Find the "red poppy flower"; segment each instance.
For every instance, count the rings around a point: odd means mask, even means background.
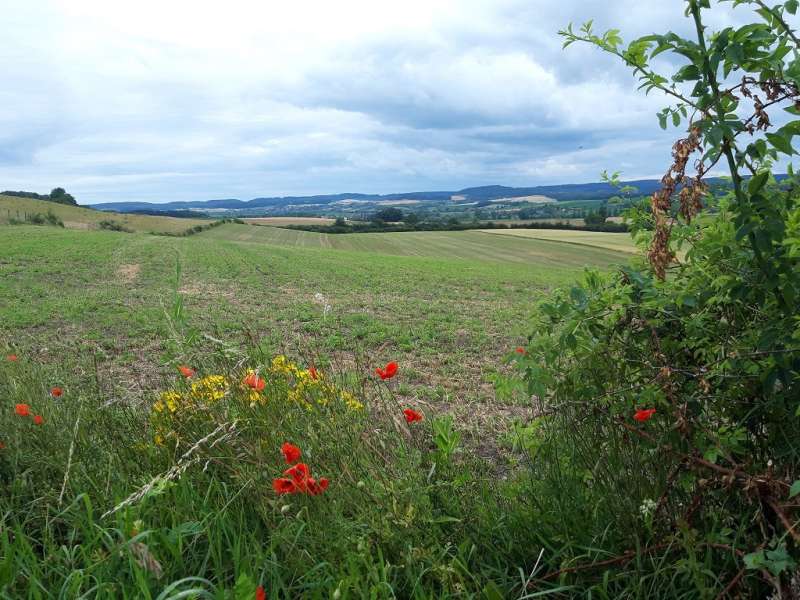
[[[281,447],[281,451],[287,464],[291,464],[298,461],[301,456],[301,452],[300,448],[286,441]]]
[[[52,397],[57,398],[61,397],[64,393],[62,388],[57,386],[56,386],[51,389],[50,393]]]
[[[263,587],[259,585],[256,589],[255,596],[255,600],[266,600],[266,593]]]
[[[192,377],[195,375],[196,371],[190,367],[185,365],[180,365],[178,368],[179,372],[187,379]]]
[[[264,379],[259,377],[256,373],[252,372],[245,377],[244,382],[246,385],[257,391],[262,391],[265,387],[266,383]]]
[[[17,415],[22,417],[26,417],[30,416],[30,406],[27,404],[15,404],[15,411]]]
[[[517,347],[515,351],[517,352],[515,353],[522,355],[526,354],[526,352],[525,348],[521,347]]]
[[[284,494],[290,494],[297,493],[298,490],[295,482],[290,479],[284,478],[277,478],[273,480],[273,488],[276,493],[281,495]]]
[[[315,367],[311,366],[309,369],[309,374],[311,378],[315,380],[319,379],[319,375]]]
[[[320,495],[328,488],[329,484],[329,480],[326,478],[320,478],[319,481],[315,481],[312,477],[307,480],[307,487],[309,495]]]
[[[298,463],[283,472],[285,475],[289,475],[295,483],[304,482],[310,475],[310,470],[306,463]]]
[[[33,420],[34,424],[38,425],[42,425],[44,423],[44,419],[43,418],[41,415],[35,415],[33,418]]]
[[[18,360],[18,356],[15,354],[11,354],[7,355],[7,360],[10,362],[17,362]]]
[[[0,450],[6,449],[5,448],[5,444],[2,442],[0,442]]]
[[[656,408],[650,409],[641,409],[637,410],[633,417],[636,421],[643,422],[649,420],[656,412]]]
[[[398,364],[393,361],[387,364],[383,369],[377,367],[376,372],[381,379],[384,380],[390,379],[396,375],[398,370]]]
[[[412,409],[404,409],[403,413],[404,413],[407,423],[409,424],[423,420],[423,415],[420,413]]]

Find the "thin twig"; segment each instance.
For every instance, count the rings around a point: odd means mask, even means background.
[[[731,591],[735,588],[743,577],[747,570],[747,567],[743,567],[729,583],[721,592],[717,595],[716,600],[722,600],[729,595]]]

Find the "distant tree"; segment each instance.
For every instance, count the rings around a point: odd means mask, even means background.
[[[398,222],[403,221],[404,216],[401,210],[397,208],[391,207],[387,207],[377,212],[373,215],[372,220],[376,221],[391,222]]]
[[[336,218],[335,222],[335,226],[340,227],[346,227],[347,225],[345,218],[341,216]]]
[[[608,211],[606,206],[604,203],[597,212],[589,212],[584,218],[586,225],[601,225],[605,223],[607,219],[608,215]]]
[[[57,203],[72,205],[77,205],[77,203],[73,196],[67,193],[64,188],[58,187],[52,190],[50,194],[50,200]]]
[[[415,213],[411,212],[404,216],[404,222],[409,225],[414,225],[418,224],[420,220],[418,215]]]

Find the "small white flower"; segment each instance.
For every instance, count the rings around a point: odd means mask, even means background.
[[[653,500],[648,498],[644,500],[639,508],[640,512],[644,518],[649,518],[655,511],[657,507],[657,503]]]

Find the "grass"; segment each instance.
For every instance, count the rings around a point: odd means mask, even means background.
[[[359,397],[369,401],[370,410],[350,410],[335,402],[307,410],[291,399],[279,372],[270,371],[268,358],[256,352],[196,363],[201,373],[222,373],[232,382],[241,381],[243,362],[260,369],[268,384],[263,394],[269,401],[252,403],[250,394],[233,386],[224,400],[180,404],[174,413],[154,413],[104,401],[101,389],[70,389],[56,402],[41,385],[55,376],[28,357],[0,366],[0,387],[4,396],[1,418],[4,446],[0,454],[0,484],[5,506],[0,518],[0,595],[9,598],[210,598],[242,600],[256,598],[255,585],[263,585],[268,597],[427,598],[458,595],[500,597],[520,584],[517,567],[530,570],[529,543],[536,542],[536,523],[517,509],[507,516],[503,487],[480,462],[461,452],[454,463],[451,444],[431,453],[432,430],[448,431],[430,412],[424,421],[408,428],[390,417],[400,409],[392,396],[395,381],[359,391]],[[330,479],[330,488],[320,496],[276,495],[271,484],[287,467],[278,450],[286,439],[298,444],[313,475]],[[13,406],[24,402],[45,419],[42,426],[14,413]],[[193,394],[187,383],[173,379],[170,387],[185,398]],[[322,376],[335,378],[336,372],[327,369]],[[166,441],[153,443],[158,431]]]
[[[202,234],[206,238],[292,247],[323,248],[347,251],[368,252],[385,255],[431,257],[468,260],[474,262],[512,263],[527,264],[539,268],[544,267],[578,269],[588,266],[603,268],[626,261],[627,257],[620,249],[630,250],[631,246],[617,242],[618,247],[609,249],[596,246],[592,251],[567,243],[553,244],[550,240],[505,238],[480,231],[377,233],[347,234],[322,234],[286,229],[228,224]],[[563,235],[565,240],[572,241],[572,232],[554,232],[555,236]]]
[[[172,233],[180,233],[196,225],[202,225],[210,222],[206,219],[193,219],[112,213],[40,200],[7,196],[0,195],[0,224],[6,224],[12,219],[24,219],[25,214],[46,213],[51,212],[63,221],[66,228],[73,229],[97,229],[101,221],[112,220],[131,230],[143,232]]]
[[[585,263],[597,265],[604,254],[565,244],[502,238],[485,234],[388,234],[404,243],[386,242],[385,249],[398,252],[404,247],[445,256],[402,256],[320,248],[321,235],[265,227],[225,225],[187,239],[97,231],[73,231],[42,227],[0,227],[0,242],[8,257],[0,266],[0,331],[6,343],[45,355],[47,362],[58,362],[60,354],[76,346],[96,349],[124,380],[119,387],[135,390],[158,384],[152,375],[162,371],[163,338],[168,333],[163,300],[171,295],[176,258],[184,268],[180,284],[192,323],[211,335],[239,342],[255,338],[276,349],[292,349],[313,344],[322,354],[346,355],[356,349],[379,360],[398,359],[414,367],[403,392],[410,398],[462,406],[478,401],[496,401],[494,385],[499,359],[525,339],[531,303],[547,289],[573,281]],[[250,232],[268,237],[272,244],[232,241]],[[524,248],[508,263],[499,262],[505,249],[516,245]],[[315,297],[324,294],[333,309],[327,318]],[[341,236],[376,244],[380,235]],[[451,258],[446,255],[478,256],[486,254],[486,260]],[[606,255],[621,263],[626,256],[606,251]],[[454,247],[459,239],[465,240],[462,250]],[[536,262],[537,253],[552,250]],[[413,240],[430,240],[425,246]]]
[[[0,226],[0,356],[15,353],[20,360],[0,362],[0,500],[0,598],[251,598],[260,583],[271,597],[347,598],[520,597],[533,574],[557,569],[563,552],[548,523],[554,519],[520,498],[538,495],[515,475],[524,456],[511,424],[535,418],[527,393],[504,378],[506,360],[527,337],[532,304],[554,287],[571,283],[587,264],[605,269],[628,259],[628,254],[578,245],[470,232],[329,236],[265,227],[229,224],[186,238],[27,226]],[[338,399],[309,410],[270,366],[276,354],[286,354],[304,370],[311,365],[366,405],[363,411],[348,410]],[[225,401],[206,405],[187,403],[164,423],[149,409],[166,389],[192,399],[191,385],[176,374],[177,364],[195,366],[199,377],[222,373],[230,383]],[[285,468],[277,448],[287,439],[300,445],[315,475],[331,477],[331,488],[321,496],[276,496],[271,483]],[[267,382],[262,403],[238,386],[248,368],[257,369]],[[383,383],[372,372],[392,359],[401,364],[397,378]],[[13,412],[20,402],[45,418],[41,427]],[[410,406],[421,412],[425,420],[407,428],[400,410]],[[557,581],[536,583],[540,593],[566,593],[569,588]],[[65,388],[65,397],[55,400],[47,392],[54,384]]]

